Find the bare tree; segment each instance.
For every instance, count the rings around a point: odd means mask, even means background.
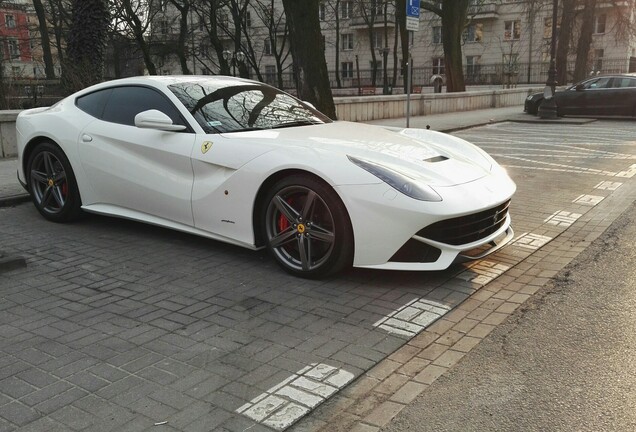
[[[32,0],[38,21],[38,27],[40,35],[40,38],[43,55],[43,59],[45,67],[45,74],[48,79],[55,79],[55,72],[48,27],[45,8],[41,0]]]
[[[67,58],[63,68],[63,75],[65,86],[69,91],[75,91],[86,86],[100,82],[103,76],[104,52],[109,22],[109,12],[107,0],[74,0],[72,11],[72,23],[68,37]]]
[[[206,49],[200,55],[203,64],[217,62],[218,72],[223,75],[230,75],[230,66],[227,60],[223,57],[224,47],[222,36],[227,32],[227,16],[225,9],[227,0],[197,0],[193,5],[195,13],[198,17],[200,25],[206,36],[206,44],[208,41],[216,54],[213,56],[209,55]]]
[[[297,85],[298,96],[311,103],[328,116],[332,118],[336,117],[335,107],[331,90],[324,53],[319,20],[319,0],[306,0],[302,2],[295,0],[282,0],[288,23]]]
[[[265,26],[267,31],[267,40],[266,42],[269,46],[269,53],[275,58],[277,77],[277,84],[279,88],[283,88],[284,84],[283,79],[283,73],[286,68],[285,64],[290,52],[287,45],[289,33],[285,17],[284,10],[277,10],[275,6],[275,0],[255,0],[255,11],[258,16]]]
[[[112,0],[113,4],[114,15],[119,21],[119,30],[135,41],[141,51],[147,71],[151,75],[157,75],[157,69],[151,54],[151,50],[147,38],[151,23],[154,19],[157,13],[161,11],[160,4],[162,0],[154,0],[158,4],[153,5],[150,0]]]
[[[442,40],[444,52],[444,61],[447,92],[458,92],[465,91],[465,85],[463,73],[463,66],[461,37],[467,21],[468,11],[471,0],[443,0],[436,3],[425,1],[421,2],[421,8],[433,12],[441,18],[442,34]]]

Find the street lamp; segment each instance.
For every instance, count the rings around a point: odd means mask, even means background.
[[[229,50],[225,50],[223,53],[223,57],[226,61],[231,63],[232,69],[232,75],[236,77],[236,69],[237,63],[242,63],[245,59],[245,54],[240,51],[233,52]]]
[[[388,82],[387,71],[387,65],[388,55],[390,50],[388,46],[383,48],[377,48],[378,52],[383,56],[383,94],[385,95],[389,94]]]
[[[540,118],[545,119],[557,119],[557,107],[554,98],[555,90],[557,83],[556,76],[557,72],[556,67],[556,37],[557,27],[558,5],[558,0],[553,0],[552,27],[550,54],[550,65],[548,73],[548,77],[544,91],[544,102],[540,104],[538,111]]]

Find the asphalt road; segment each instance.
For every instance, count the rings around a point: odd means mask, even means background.
[[[636,430],[636,301],[636,205],[632,205],[611,227],[604,235],[567,267],[536,296],[528,302],[454,369],[435,383],[398,416],[384,431],[632,431]]]

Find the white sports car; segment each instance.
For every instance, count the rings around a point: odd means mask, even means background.
[[[321,278],[349,266],[405,270],[441,270],[460,260],[480,258],[500,248],[512,238],[508,208],[516,186],[503,169],[484,151],[459,138],[428,130],[383,128],[364,124],[332,121],[308,104],[263,83],[229,77],[155,76],[124,79],[98,84],[69,96],[52,107],[23,110],[16,122],[19,158],[18,178],[31,195],[37,210],[47,219],[57,222],[72,221],[85,211],[142,221],[254,249],[265,248],[286,271],[302,277]]]

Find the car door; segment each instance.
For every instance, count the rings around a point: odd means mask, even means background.
[[[574,86],[563,92],[556,93],[556,103],[560,114],[567,115],[603,115],[603,110],[607,103],[606,99],[608,95],[607,90],[611,87],[612,77],[595,77]]]
[[[611,112],[613,115],[624,116],[634,116],[636,113],[636,77],[629,77],[623,76],[621,77],[615,77],[612,84],[611,105]]]
[[[156,89],[142,86],[122,86],[111,89],[102,112],[94,113],[98,118],[87,126],[80,134],[78,146],[82,164],[93,191],[91,202],[84,202],[84,206],[99,205],[116,206],[115,212],[133,217],[148,215],[192,226],[191,194],[193,181],[193,170],[190,158],[196,135],[190,131],[174,132],[139,128],[134,125],[135,114],[155,108],[167,115],[177,124],[187,124],[169,99]]]

